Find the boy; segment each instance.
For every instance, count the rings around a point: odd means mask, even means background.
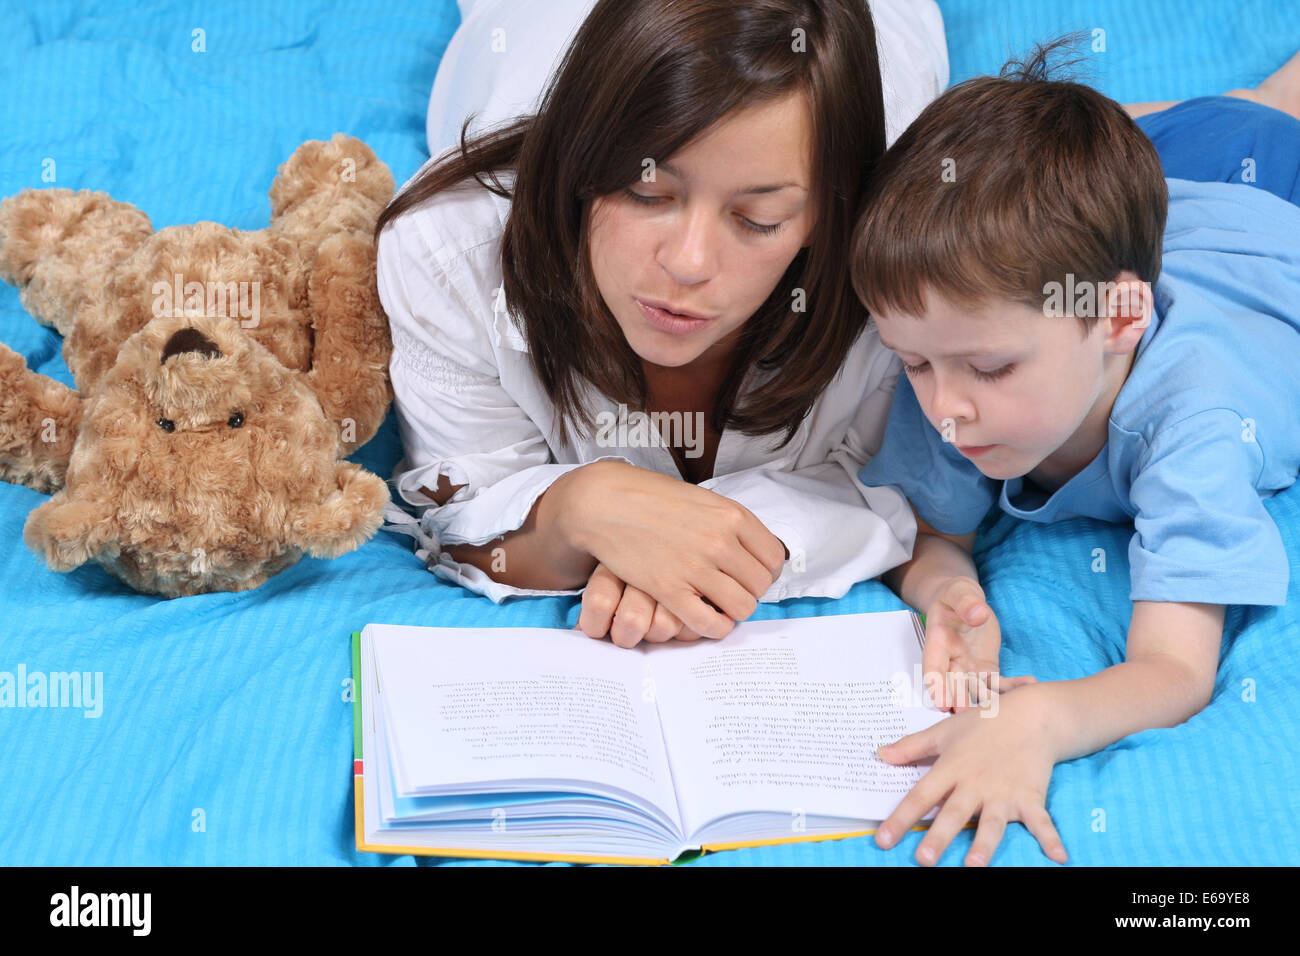
[[[1166,180],[1155,147],[1119,104],[1082,85],[1047,80],[1042,52],[1022,69],[961,83],[929,106],[881,160],[855,231],[851,257],[855,291],[873,314],[882,342],[904,362],[881,450],[858,475],[865,485],[894,485],[913,502],[919,532],[912,559],[884,578],[913,607],[947,608],[969,626],[963,641],[951,627],[927,657],[927,670],[958,671],[962,662],[982,662],[1000,696],[996,710],[969,709],[879,751],[892,764],[939,758],[877,832],[877,844],[888,849],[932,806],[944,804],[916,852],[919,863],[934,863],[973,814],[980,819],[967,864],[987,864],[1009,821],[1021,820],[1052,859],[1067,857],[1044,803],[1053,766],[1147,728],[1175,726],[1204,708],[1213,693],[1226,604],[1284,605],[1289,581],[1288,556],[1261,499],[1292,485],[1300,463],[1300,208],[1256,186]],[[1125,661],[1080,680],[1045,682],[996,678],[999,632],[969,558],[975,529],[994,502],[1013,516],[1045,522],[1083,516],[1135,525],[1129,548],[1132,611]]]

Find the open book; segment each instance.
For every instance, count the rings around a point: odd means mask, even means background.
[[[581,862],[667,863],[693,851],[850,836],[872,832],[924,773],[925,767],[886,765],[874,749],[946,717],[931,704],[920,675],[923,631],[916,613],[904,611],[742,622],[724,639],[621,648],[568,628],[447,628],[370,624],[353,635],[357,849],[378,852]]]

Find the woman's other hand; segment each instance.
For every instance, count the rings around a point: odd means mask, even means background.
[[[784,545],[744,505],[690,483],[619,461],[600,461],[572,471],[556,481],[550,492],[561,490],[562,504],[556,519],[564,538],[593,557],[618,581],[635,590],[664,609],[656,625],[654,615],[661,613],[633,594],[628,609],[636,619],[651,615],[646,632],[660,633],[673,620],[695,635],[720,639],[753,613],[761,597],[779,576],[788,554]]]
[[[685,641],[696,641],[700,636],[684,626],[672,612],[639,589],[625,584],[602,564],[598,564],[584,591],[577,628],[589,636],[599,639],[608,635],[617,646],[632,648],[644,640],[650,643],[661,643],[674,639]]]

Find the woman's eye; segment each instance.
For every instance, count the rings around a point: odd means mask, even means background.
[[[904,363],[903,366],[906,371],[911,374],[917,374],[925,370],[928,364],[929,363],[924,363],[915,366]]]
[[[768,225],[757,223],[744,217],[738,217],[743,228],[755,233],[766,235],[772,234],[784,227],[785,223],[779,223]],[[624,191],[627,196],[640,204],[650,206],[670,197],[653,197],[640,194],[627,187]]]
[[[626,188],[624,191],[626,195],[638,202],[645,205],[652,205],[664,197],[653,197],[645,196],[634,191],[630,188]]]
[[[742,225],[748,230],[762,234],[771,234],[776,232],[783,227],[786,223],[779,223],[771,225],[764,225],[753,222],[741,216]]]

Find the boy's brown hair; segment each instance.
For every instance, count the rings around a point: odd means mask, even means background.
[[[1048,58],[1060,48],[1077,42],[1077,33],[1037,47],[1025,61],[1009,61],[997,76],[978,77],[957,85],[932,102],[890,148],[874,171],[852,239],[850,265],[853,288],[870,312],[921,314],[927,287],[958,304],[972,305],[997,297],[1044,309],[1049,283],[1097,283],[1113,281],[1121,270],[1132,270],[1140,280],[1154,284],[1159,274],[1169,193],[1160,160],[1152,142],[1118,103],[1082,83],[1048,79]],[[1085,338],[1098,317],[1078,314]]]

